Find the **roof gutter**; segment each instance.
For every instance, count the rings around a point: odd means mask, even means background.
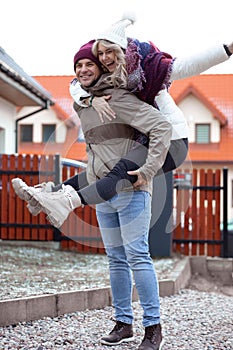
[[[54,102],[51,97],[49,93],[40,86],[34,79],[27,75],[26,77],[22,75],[13,69],[0,59],[0,76],[2,80],[6,84],[11,86],[15,89],[20,91],[27,96],[32,100],[38,105],[47,107],[45,106],[49,103],[50,105],[54,105]]]

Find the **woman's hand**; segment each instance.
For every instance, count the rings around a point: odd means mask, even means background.
[[[107,96],[98,97],[94,96],[92,103],[93,108],[95,109],[99,116],[102,123],[104,123],[104,117],[111,121],[112,119],[116,118],[115,112],[112,110],[107,101],[111,99],[111,95],[107,95]]]
[[[229,50],[231,53],[232,55],[233,53],[233,41],[231,44],[227,45]]]

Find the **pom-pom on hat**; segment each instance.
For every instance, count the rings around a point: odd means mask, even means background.
[[[92,47],[95,41],[96,40],[92,40],[87,43],[81,46],[78,52],[75,54],[74,59],[74,71],[76,71],[76,66],[77,62],[81,59],[89,59],[95,63],[96,63],[99,68],[102,69],[101,63],[100,63],[98,59],[92,52]]]
[[[125,29],[131,24],[132,24],[136,21],[136,17],[135,16],[132,12],[128,12],[123,15],[121,20],[113,24],[110,28],[103,32],[99,34],[96,40],[100,40],[102,39],[107,40],[113,43],[118,44],[121,48],[126,49],[127,47],[128,42],[127,41],[127,37],[125,33]]]

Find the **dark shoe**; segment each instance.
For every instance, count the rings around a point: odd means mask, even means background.
[[[119,321],[116,321],[116,324],[110,334],[101,338],[101,343],[105,345],[111,346],[120,344],[124,342],[129,342],[133,340],[134,340],[133,333],[132,325],[131,324],[127,324]]]
[[[151,326],[145,328],[145,334],[141,344],[140,345],[138,349],[139,350],[161,350],[164,343],[162,338],[161,325],[159,324]]]

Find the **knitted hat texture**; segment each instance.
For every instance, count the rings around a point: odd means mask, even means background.
[[[74,71],[76,71],[76,65],[79,60],[84,59],[89,59],[95,63],[96,63],[99,68],[102,69],[101,64],[98,59],[92,52],[92,47],[95,40],[92,40],[87,43],[81,46],[78,52],[75,54],[74,59]]]
[[[105,31],[101,33],[97,36],[96,40],[100,40],[102,39],[107,40],[113,43],[118,44],[121,48],[126,49],[128,44],[127,37],[125,31],[125,30],[129,25],[134,23],[136,19],[135,15],[133,13],[129,12],[130,13],[126,13],[123,15],[121,20],[115,23],[109,28]]]

